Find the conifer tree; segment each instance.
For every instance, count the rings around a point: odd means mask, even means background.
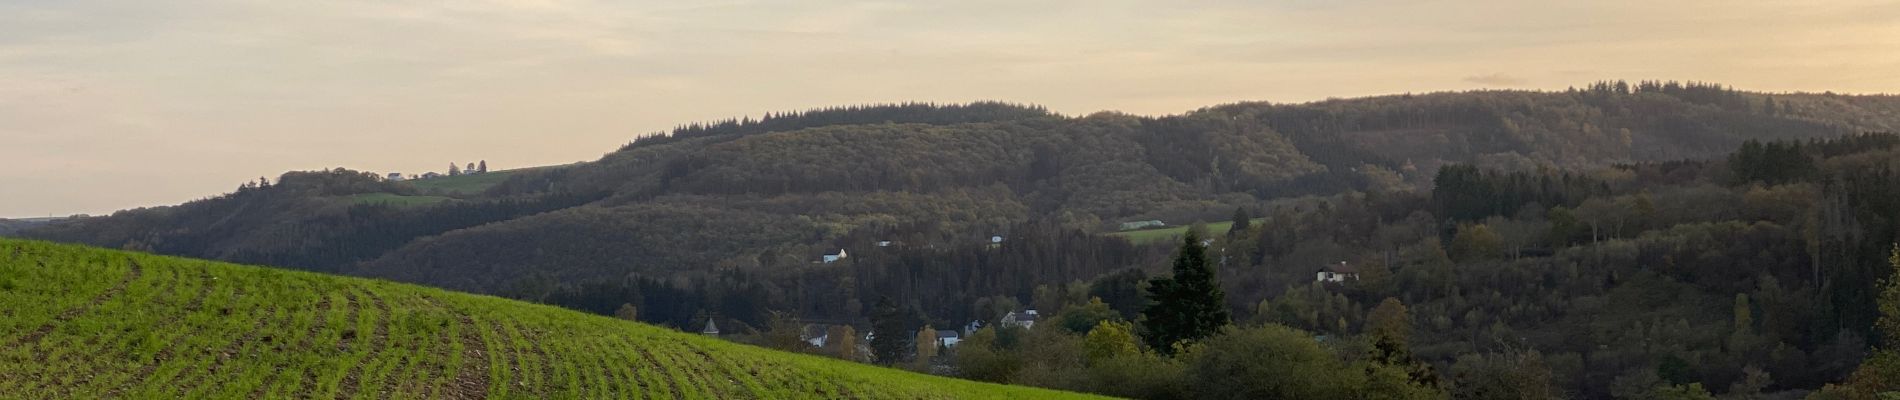
[[[1232,223],[1228,232],[1229,237],[1245,232],[1251,228],[1251,217],[1244,207],[1237,207],[1234,213]]]
[[[906,309],[901,308],[888,297],[882,297],[875,303],[871,317],[873,333],[871,348],[878,364],[891,365],[902,361],[912,347],[914,338],[909,316]]]
[[[1184,235],[1182,245],[1174,259],[1172,277],[1151,279],[1150,296],[1152,304],[1144,310],[1143,339],[1152,347],[1166,354],[1173,354],[1177,343],[1194,341],[1215,335],[1230,322],[1230,315],[1225,305],[1224,294],[1210,265],[1198,231],[1191,230]]]

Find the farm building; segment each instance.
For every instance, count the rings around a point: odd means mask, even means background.
[[[1359,274],[1356,268],[1343,261],[1337,264],[1330,264],[1322,268],[1316,275],[1316,281],[1323,282],[1342,282],[1346,280],[1359,280]]]
[[[954,330],[936,330],[936,338],[938,346],[944,348],[954,348],[960,341],[960,333]]]
[[[1033,309],[1020,312],[1008,312],[998,323],[1005,327],[1020,327],[1026,329],[1033,328],[1039,317],[1038,311]]]
[[[839,261],[848,257],[848,253],[843,249],[839,249],[836,253],[823,255],[821,259],[821,263],[831,263]]]

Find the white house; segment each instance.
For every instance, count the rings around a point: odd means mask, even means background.
[[[403,181],[405,178],[403,174],[399,172],[391,172],[386,175],[386,180],[391,181]]]
[[[421,179],[426,179],[435,178],[443,176],[442,174],[434,172],[427,172],[421,175]]]
[[[1039,317],[1037,310],[1032,309],[1019,312],[1008,312],[998,323],[1004,327],[1020,327],[1026,329],[1033,328]]]
[[[942,348],[954,348],[960,341],[960,336],[958,332],[954,330],[937,330],[936,335],[938,346]]]
[[[848,258],[847,252],[843,249],[839,249],[835,254],[826,254],[822,256],[822,263],[831,263],[839,261],[843,259]]]
[[[1343,261],[1338,264],[1330,264],[1322,268],[1316,275],[1316,281],[1323,282],[1343,282],[1347,280],[1353,280],[1355,281],[1359,279],[1359,273],[1356,268]]]
[[[876,242],[876,246],[879,247],[889,247],[894,243],[891,241],[887,240],[884,240]]]

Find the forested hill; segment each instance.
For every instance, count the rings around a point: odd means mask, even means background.
[[[640,139],[591,163],[516,172],[484,191],[445,191],[424,182],[384,182],[370,174],[344,170],[288,173],[264,185],[248,184],[237,192],[177,206],[132,210],[25,231],[26,237],[381,277],[453,288],[536,298],[589,282],[618,281],[631,277],[669,279],[676,287],[714,272],[801,269],[826,252],[868,250],[876,242],[949,247],[1064,230],[1105,231],[1124,221],[1159,220],[1171,223],[1224,219],[1232,210],[1300,196],[1427,189],[1438,166],[1455,161],[1509,170],[1716,157],[1750,139],[1817,138],[1900,128],[1900,99],[1883,96],[1748,93],[1702,84],[1608,82],[1563,92],[1491,91],[1388,96],[1298,104],[1243,103],[1211,107],[1173,116],[1141,117],[1108,112],[1076,117],[1054,115],[1040,108],[994,103],[955,105],[912,104],[839,108],[692,125]]]

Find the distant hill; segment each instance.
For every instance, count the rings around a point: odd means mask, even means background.
[[[62,217],[42,217],[40,218],[32,218],[12,219],[0,218],[0,235],[7,235],[37,226],[66,219]]]
[[[0,392],[11,398],[360,398],[810,398],[833,399],[1090,398],[1083,395],[935,377],[836,360],[772,351],[558,308],[386,282],[22,240],[0,239],[0,358]]]
[[[1214,106],[1172,116],[1144,117],[1110,113],[1063,117],[1037,107],[995,103],[952,105],[909,104],[838,108],[690,125],[635,141],[593,162],[457,180],[453,188],[432,188],[437,182],[392,183],[348,170],[286,173],[278,184],[178,206],[133,210],[25,231],[27,237],[394,279],[471,291],[537,297],[549,287],[638,276],[686,282],[716,271],[783,270],[809,263],[825,252],[890,240],[922,247],[986,241],[1032,221],[1098,233],[1132,220],[1221,221],[1237,207],[1254,207],[1301,196],[1428,187],[1437,166],[1460,161],[1503,171],[1718,157],[1749,139],[1807,139],[1900,128],[1900,97],[1755,93],[1702,84],[1608,82],[1562,92],[1492,91],[1396,95],[1295,104],[1245,103]]]

